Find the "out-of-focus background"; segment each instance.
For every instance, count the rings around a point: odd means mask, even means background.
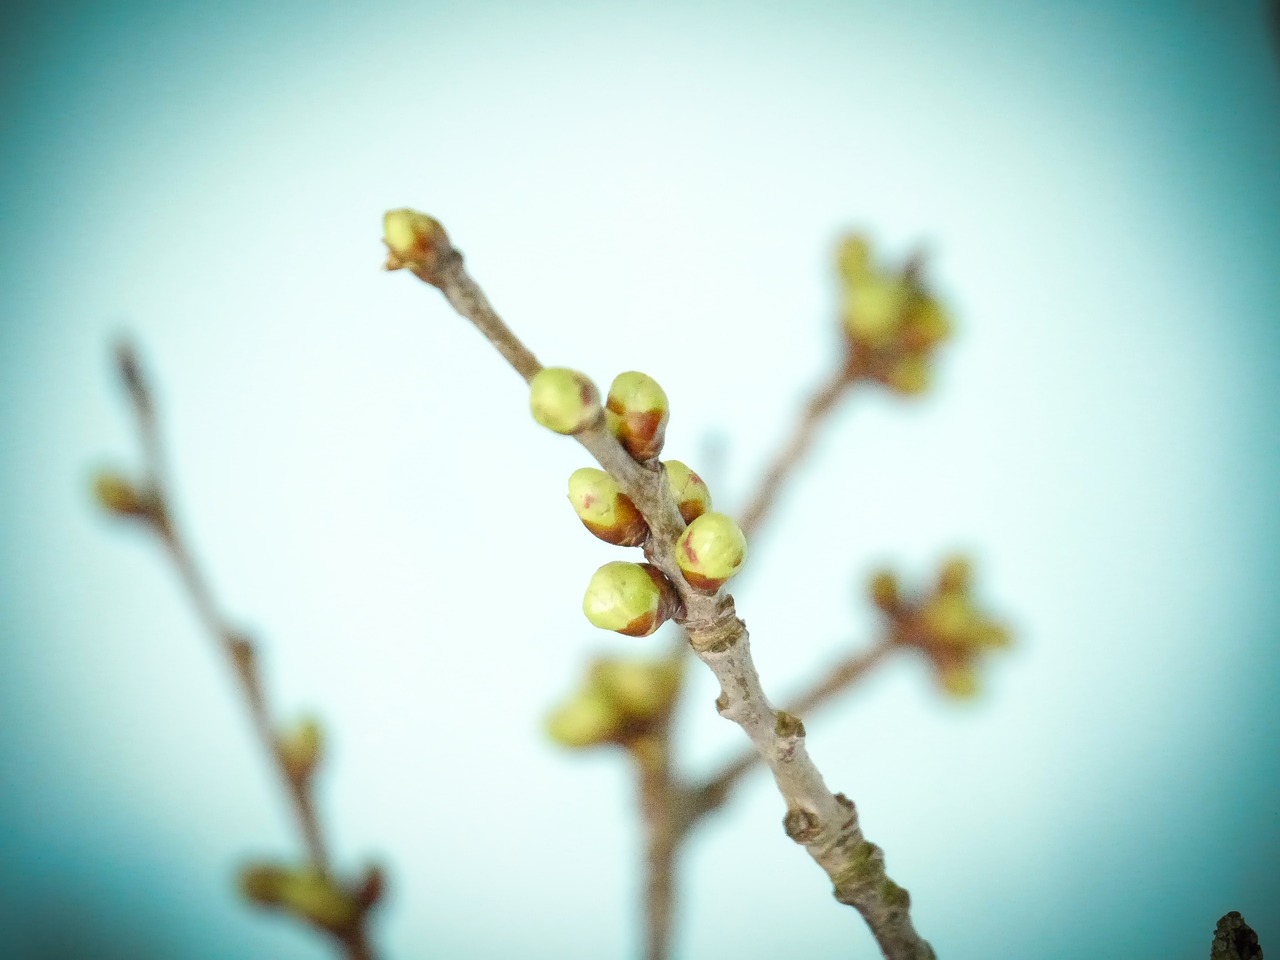
[[[494,301],[545,362],[586,369],[604,384],[624,368],[651,372],[672,397],[668,453],[704,467],[721,508],[737,510],[838,347],[832,245],[845,228],[866,228],[891,260],[922,244],[960,333],[939,355],[937,387],[917,403],[865,391],[842,408],[760,538],[737,594],[767,687],[783,698],[837,655],[875,638],[860,582],[880,562],[925,579],[949,550],[974,552],[983,602],[1015,625],[1018,649],[989,663],[977,703],[944,701],[922,662],[898,659],[810,727],[810,749],[832,784],[852,795],[941,958],[1206,957],[1215,920],[1235,908],[1280,950],[1280,510],[1280,63],[1262,2],[1168,2],[480,3],[36,3],[5,10],[0,46],[0,953],[14,958],[325,957],[316,936],[235,900],[232,871],[247,856],[289,857],[297,843],[224,669],[152,542],[97,515],[87,490],[95,466],[136,464],[136,444],[107,359],[115,335],[133,332],[158,383],[182,514],[225,602],[267,646],[267,680],[286,713],[318,709],[333,734],[321,799],[344,867],[383,858],[394,886],[376,933],[390,957],[624,958],[638,952],[638,840],[629,770],[617,756],[557,752],[540,731],[545,710],[573,687],[588,653],[663,647],[594,631],[578,612],[589,573],[618,552],[585,535],[564,500],[564,480],[584,454],[529,420],[523,384],[432,289],[380,270],[380,213],[407,204],[441,217]],[[682,958],[874,956],[870,935],[778,825],[783,805],[759,775],[688,851],[677,945]],[[690,770],[736,752],[741,734],[711,711],[714,681],[699,667],[685,725]]]

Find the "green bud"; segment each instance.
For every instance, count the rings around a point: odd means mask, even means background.
[[[843,311],[843,321],[847,332],[857,341],[863,342],[874,348],[886,346],[896,337],[901,326],[911,291],[900,278],[882,274],[870,274],[851,284],[846,293]]]
[[[947,664],[938,673],[939,684],[945,693],[958,699],[966,699],[974,697],[978,692],[978,679],[976,671],[970,663]]]
[[[712,502],[709,490],[703,479],[683,462],[676,460],[664,461],[668,485],[681,514],[686,523],[690,523],[711,508]]]
[[[968,596],[956,593],[941,593],[930,599],[921,612],[922,622],[931,639],[938,644],[951,647],[967,647],[972,644],[975,613]]]
[[[907,395],[920,394],[928,388],[931,376],[930,368],[927,360],[922,356],[915,354],[909,354],[901,357],[890,370],[885,379],[886,384],[897,392]]]
[[[643,462],[657,457],[663,446],[669,411],[668,398],[659,384],[652,378],[640,372],[630,371],[617,375],[611,386],[607,401],[610,428],[634,459]]]
[[[321,727],[314,717],[306,717],[297,722],[293,727],[278,736],[278,743],[281,759],[289,776],[296,781],[304,781],[312,775],[321,758],[323,747],[323,737]]]
[[[677,601],[673,588],[659,570],[651,565],[614,561],[601,566],[592,577],[584,596],[583,611],[589,621],[595,626],[632,636],[647,636],[656,631],[676,611]]]
[[[282,902],[290,871],[275,865],[261,864],[251,864],[241,870],[238,878],[238,882],[242,895],[251,902],[261,906],[277,906]]]
[[[594,423],[602,414],[598,391],[593,382],[583,374],[570,369],[549,367],[541,370],[530,380],[530,408],[536,422],[557,433],[565,435],[577,433]]]
[[[873,575],[869,582],[868,590],[873,603],[882,610],[888,613],[892,613],[898,610],[900,603],[900,590],[897,578],[893,573],[887,570],[880,570]]]
[[[647,523],[632,501],[619,490],[616,482],[606,471],[585,467],[574,472],[569,478],[568,497],[580,520],[589,531],[606,542],[623,546],[636,546],[643,543],[649,532]]]
[[[726,514],[709,511],[694,519],[680,536],[676,549],[676,558],[686,580],[696,588],[715,591],[738,571],[746,557],[746,540],[738,524]]]
[[[448,237],[440,223],[426,214],[406,208],[388,211],[384,216],[384,242],[388,249],[388,258],[385,268],[391,270],[406,268],[432,270],[436,265],[440,254],[449,248]]]
[[[969,591],[972,579],[972,564],[968,558],[961,556],[954,556],[946,559],[940,570],[938,580],[938,591],[945,593],[965,593]]]
[[[671,708],[679,691],[682,675],[681,662],[675,659],[646,660],[614,659],[601,659],[592,665],[589,681],[590,685],[602,691],[628,716],[642,720],[649,720],[663,715]]]
[[[837,270],[842,279],[847,283],[853,283],[866,277],[871,269],[871,253],[868,239],[864,235],[851,234],[842,239],[837,249]]]
[[[951,332],[951,324],[947,314],[935,297],[922,293],[917,296],[905,319],[902,334],[902,345],[907,352],[920,353],[927,352],[948,338]]]
[[[290,871],[283,886],[281,905],[293,913],[319,927],[334,932],[342,932],[350,929],[360,918],[360,906],[353,895],[340,887],[321,872],[313,869]]]
[[[620,711],[612,699],[602,690],[596,687],[588,687],[557,708],[547,717],[546,730],[551,739],[564,746],[572,748],[583,748],[609,742],[613,737],[621,720]]]
[[[144,493],[130,481],[118,473],[103,471],[94,476],[93,487],[94,496],[100,507],[116,516],[146,519],[154,518],[156,511],[155,498]]]

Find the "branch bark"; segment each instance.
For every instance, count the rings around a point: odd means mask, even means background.
[[[668,577],[678,590],[684,607],[682,622],[694,653],[715,673],[722,690],[716,706],[721,715],[740,725],[771,772],[788,808],[783,824],[789,837],[801,845],[831,878],[836,899],[859,910],[888,960],[935,960],[934,950],[917,933],[910,918],[908,893],[886,876],[883,852],[864,837],[853,802],[829,789],[806,749],[803,723],[789,714],[775,710],[764,693],[751,653],[747,628],[736,612],[732,596],[723,588],[713,593],[691,588],[684,579],[675,560],[675,544],[685,525],[668,490],[660,465],[636,463],[600,419],[575,436],[643,514],[652,532],[644,545],[645,557]],[[527,381],[541,369],[535,357],[506,326],[465,269],[462,256],[441,234],[435,240],[430,264],[389,261],[389,265],[407,267],[426,283],[439,287],[457,311],[476,325]]]

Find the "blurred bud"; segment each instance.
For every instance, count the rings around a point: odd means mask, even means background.
[[[321,928],[335,932],[342,932],[350,929],[359,920],[361,913],[360,906],[352,894],[338,886],[334,881],[318,870],[309,868],[290,872],[283,887],[281,905],[302,918]]]
[[[968,558],[961,556],[953,556],[945,560],[940,570],[938,580],[938,591],[946,593],[965,593],[969,591],[972,579],[972,564]]]
[[[569,748],[583,748],[610,742],[622,718],[618,707],[604,691],[595,687],[588,687],[554,710],[547,718],[546,726],[547,734],[556,742]]]
[[[669,413],[668,398],[659,384],[646,374],[630,371],[618,375],[612,383],[607,400],[610,428],[631,456],[638,461],[646,461],[657,457],[663,446]]]
[[[972,665],[966,662],[946,665],[939,670],[938,677],[940,685],[944,692],[953,697],[960,699],[973,698],[978,692],[978,680],[976,671]]]
[[[838,274],[847,283],[856,282],[866,277],[871,269],[871,253],[868,239],[864,235],[852,234],[842,239],[838,246],[836,258]]]
[[[664,461],[668,485],[680,512],[687,525],[711,508],[712,502],[709,490],[703,479],[683,462],[676,460]]]
[[[929,386],[931,373],[928,361],[923,356],[908,354],[901,357],[889,371],[885,378],[886,384],[897,392],[906,395],[916,395],[924,392]]]
[[[372,864],[366,868],[365,872],[356,886],[354,893],[355,900],[362,912],[367,911],[381,900],[386,891],[386,883],[385,872],[380,865]]]
[[[881,274],[871,274],[851,284],[846,292],[843,313],[843,320],[846,330],[854,339],[875,347],[882,347],[894,340],[901,327],[910,292],[905,283],[899,278]]]
[[[590,532],[609,543],[622,546],[636,546],[643,543],[649,532],[648,525],[632,501],[621,492],[613,478],[605,471],[593,468],[580,468],[569,477],[568,496],[577,516]]]
[[[739,570],[745,559],[747,547],[745,537],[737,523],[725,513],[708,512],[694,519],[680,536],[676,546],[676,559],[686,580],[695,588],[712,591],[716,590]]]
[[[950,336],[951,325],[947,315],[940,304],[934,297],[921,293],[915,299],[914,304],[907,314],[902,333],[902,345],[907,352],[924,354],[931,350]]]
[[[651,565],[614,561],[601,566],[592,577],[584,596],[583,611],[589,621],[595,626],[632,636],[647,636],[654,632],[675,613],[679,603],[674,590],[661,571]]]
[[[425,271],[428,275],[436,269],[441,255],[450,249],[448,237],[440,223],[426,214],[406,208],[388,211],[384,216],[384,242],[388,249],[388,258],[384,268],[391,270],[406,268]]]
[[[144,493],[125,477],[115,472],[103,471],[94,476],[93,491],[99,506],[108,512],[117,516],[145,519],[155,519],[157,506],[154,496]]]
[[[868,591],[873,603],[882,610],[891,614],[899,608],[900,600],[900,590],[898,581],[895,575],[887,570],[880,570],[873,574],[869,582]]]
[[[530,408],[536,422],[557,433],[567,435],[577,433],[594,423],[602,414],[598,391],[593,382],[583,374],[566,368],[549,367],[541,370],[530,380]]]
[[[238,882],[242,895],[251,902],[263,906],[276,906],[282,903],[290,871],[276,865],[258,864],[250,864],[240,871]]]
[[[289,777],[298,782],[305,781],[313,774],[321,758],[323,747],[322,729],[314,717],[305,717],[297,722],[288,730],[278,735],[277,741],[281,759]]]
[[[945,646],[966,647],[972,644],[972,626],[974,622],[974,611],[968,597],[954,593],[940,593],[928,601],[921,612],[921,620],[932,640]]]
[[[681,662],[676,659],[648,660],[616,659],[599,659],[591,668],[589,683],[604,692],[622,712],[636,719],[647,720],[664,715],[672,706],[679,692],[682,676]]]

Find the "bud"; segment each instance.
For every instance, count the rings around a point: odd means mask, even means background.
[[[968,593],[972,578],[972,565],[968,558],[960,556],[954,556],[945,560],[940,570],[938,580],[938,591],[944,593]]]
[[[916,354],[907,354],[900,358],[890,370],[885,378],[886,384],[896,391],[906,395],[920,394],[928,387],[930,380],[930,371],[928,362],[924,357]]]
[[[635,460],[644,461],[657,457],[663,446],[669,411],[668,398],[659,384],[646,374],[630,371],[617,375],[611,386],[607,401],[610,428]]]
[[[377,864],[368,865],[354,890],[355,900],[362,912],[366,911],[380,901],[386,892],[386,879],[385,872],[381,866]]]
[[[602,691],[628,716],[641,720],[651,720],[668,712],[678,695],[682,674],[681,663],[678,659],[646,660],[602,659],[592,665],[589,681],[590,685]]]
[[[986,648],[1001,649],[1011,646],[1012,642],[1012,636],[1007,628],[993,622],[983,621],[973,629],[973,641],[975,645]]]
[[[873,575],[868,584],[868,591],[873,603],[880,609],[887,613],[892,613],[898,610],[900,603],[900,590],[897,578],[893,573],[887,570],[880,570]]]
[[[921,293],[916,298],[905,320],[901,338],[904,349],[914,353],[925,353],[948,338],[951,332],[951,325],[947,315],[938,301],[934,297]]]
[[[701,477],[685,464],[677,460],[664,461],[668,486],[685,522],[690,523],[711,508],[712,502],[708,487]]]
[[[970,647],[973,639],[974,611],[968,597],[955,593],[942,593],[931,599],[921,612],[922,622],[931,639],[938,644],[953,647]]]
[[[440,223],[426,214],[406,208],[388,211],[384,216],[384,242],[388,249],[388,257],[385,269],[392,270],[404,268],[434,270],[441,254],[449,249],[450,245],[447,235]]]
[[[602,744],[610,741],[619,725],[621,718],[618,707],[604,691],[594,686],[590,686],[552,712],[546,720],[547,734],[558,743],[569,748],[582,748]]]
[[[904,311],[908,303],[909,289],[900,278],[882,274],[870,274],[852,284],[846,294],[843,311],[843,322],[848,333],[856,340],[864,342],[873,347],[884,347],[893,340],[901,327]]]
[[[238,879],[238,883],[243,896],[251,902],[261,906],[276,906],[282,902],[290,871],[278,866],[263,864],[251,864],[241,870]]]
[[[583,611],[589,621],[595,626],[632,636],[646,636],[651,634],[676,612],[678,601],[673,588],[660,571],[652,565],[615,561],[601,566],[592,577],[583,599]]]
[[[746,557],[746,540],[738,524],[726,514],[709,511],[694,519],[680,536],[676,548],[676,558],[686,580],[697,589],[715,591],[738,571]]]
[[[866,277],[870,273],[871,261],[869,241],[864,235],[851,234],[842,239],[838,247],[836,260],[838,273],[846,283],[853,283]]]
[[[282,889],[281,905],[295,914],[321,928],[335,932],[342,932],[350,929],[359,919],[361,910],[354,896],[341,888],[323,873],[314,869],[289,871]]]
[[[607,472],[593,468],[581,468],[569,476],[568,496],[577,515],[587,529],[602,540],[619,546],[636,546],[643,543],[649,532],[648,525],[632,501],[619,490],[616,482]]]
[[[557,433],[567,435],[579,432],[594,423],[602,414],[597,387],[584,374],[565,368],[544,368],[530,380],[530,408],[536,422]]]
[[[970,663],[948,664],[939,671],[938,676],[939,683],[944,692],[958,699],[965,699],[974,697],[978,691],[978,680],[976,671]]]
[[[292,780],[300,782],[309,778],[313,773],[322,755],[323,743],[322,729],[314,717],[306,717],[297,722],[292,728],[278,735],[277,741],[281,759],[287,773]]]
[[[117,516],[150,519],[154,518],[156,511],[156,503],[154,497],[143,493],[130,481],[121,475],[113,472],[105,471],[95,475],[93,483],[94,496],[100,506],[107,511]]]

